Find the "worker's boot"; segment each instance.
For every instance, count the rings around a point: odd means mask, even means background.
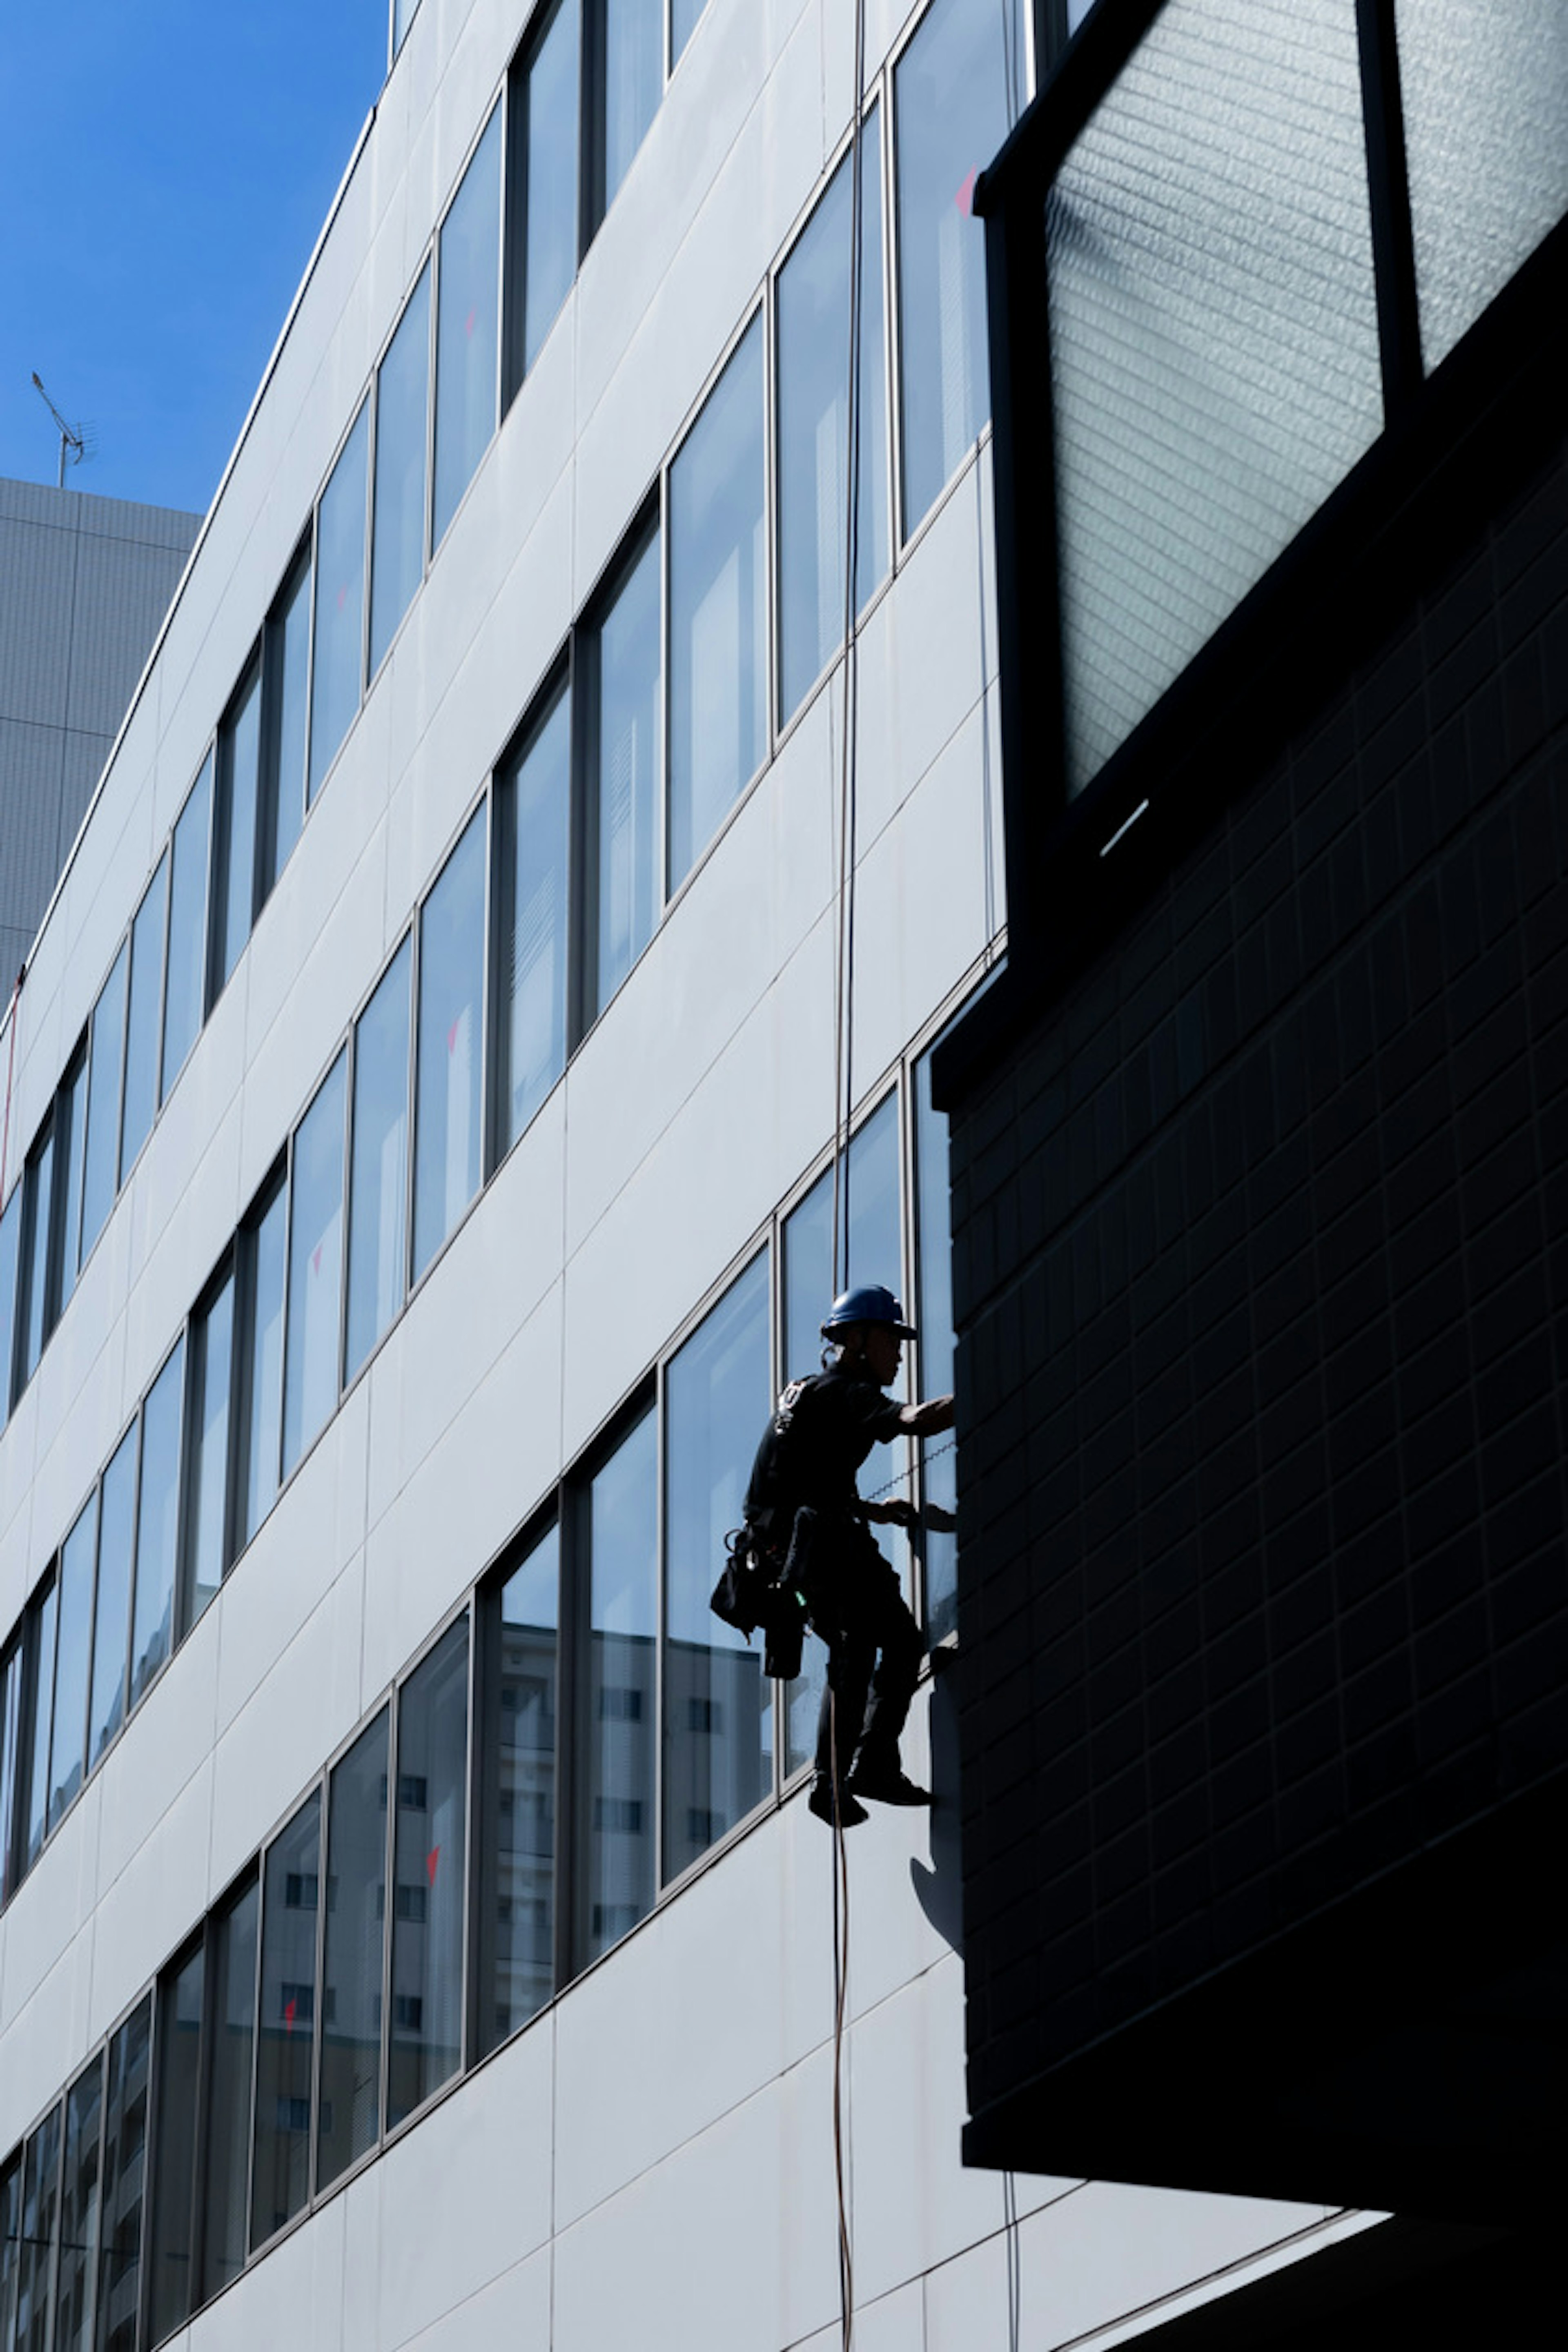
[[[868,1800],[901,1807],[929,1806],[932,1801],[931,1794],[905,1775],[895,1750],[891,1755],[867,1751],[864,1746],[856,1756],[846,1787],[852,1799]]]
[[[835,1818],[835,1802],[833,1783],[829,1774],[818,1771],[814,1777],[808,1797],[808,1811],[831,1826]],[[863,1808],[845,1786],[840,1789],[837,1799],[837,1817],[840,1827],[847,1829],[863,1823],[868,1817]]]

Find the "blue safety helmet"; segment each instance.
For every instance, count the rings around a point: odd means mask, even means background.
[[[866,1324],[879,1325],[892,1328],[900,1337],[913,1339],[917,1335],[914,1328],[905,1320],[901,1303],[889,1288],[877,1285],[851,1286],[834,1299],[829,1314],[819,1328],[824,1339],[831,1339],[837,1330]]]

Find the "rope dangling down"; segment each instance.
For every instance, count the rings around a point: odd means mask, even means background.
[[[835,2165],[837,2202],[838,2252],[842,2352],[850,2352],[854,2311],[853,2259],[847,2191],[847,2138],[843,2105],[843,2053],[848,1968],[849,1900],[843,1821],[841,1817],[836,1694],[829,1684],[830,1765],[833,1789],[833,1889],[835,2002],[833,2095]]]

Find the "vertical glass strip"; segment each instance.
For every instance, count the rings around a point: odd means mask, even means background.
[[[11,1403],[21,1227],[22,1185],[16,1184],[0,1219],[0,1433],[6,1427]]]
[[[63,1198],[57,1200],[57,1221],[60,1235],[58,1298],[53,1312],[62,1313],[75,1287],[80,1257],[82,1202],[86,1144],[87,1064],[85,1050],[80,1050],[68,1068],[57,1100],[56,1130],[60,1163],[57,1175],[57,1187],[63,1187]],[[4,1339],[5,1325],[4,1309],[0,1302],[0,1344]],[[0,1426],[4,1426],[4,1411],[0,1408]]]
[[[660,902],[658,840],[662,733],[660,539],[657,530],[641,551],[598,625],[589,671],[596,703],[593,717],[594,771],[589,789],[594,948],[586,989],[588,1019],[606,1007],[653,934]]]
[[[22,1755],[22,1724],[26,1657],[24,1635],[18,1631],[8,1650],[0,1653],[0,1904],[8,1901],[23,1873],[17,1800]]]
[[[86,1152],[83,1182],[81,1257],[85,1263],[116,1196],[121,1069],[130,951],[129,940],[121,947],[97,1001],[91,1019]]]
[[[916,1316],[918,1385],[922,1397],[950,1394],[953,1387],[955,1346],[952,1314],[948,1120],[933,1105],[931,1090],[931,1050],[923,1055],[915,1068],[915,1193],[919,1281]],[[956,1626],[956,1542],[953,1533],[926,1529],[923,1541],[927,1641],[933,1645]],[[956,1454],[950,1437],[922,1444],[921,1501],[951,1512],[956,1509]]]
[[[482,1060],[481,1045],[485,934],[485,807],[480,804],[425,903],[420,917],[415,1203],[415,1279],[421,1275],[475,1194],[480,1175]]]
[[[66,2100],[60,2248],[57,2296],[55,2352],[90,2352],[99,2254],[100,2140],[103,2118],[104,2063],[101,2052],[72,2085]]]
[[[557,1757],[560,1547],[557,1529],[552,1526],[507,1580],[500,1592],[496,1632],[497,1655],[489,1661],[491,1709],[487,1718],[495,1742],[484,1759],[485,1857],[480,1934],[483,1962],[481,2037],[485,2050],[492,2049],[537,2012],[553,1991],[558,1764]]]
[[[583,1913],[577,1943],[585,1961],[605,1951],[651,1909],[655,1894],[655,1717],[658,1591],[657,1418],[650,1410],[593,1478],[585,1496],[583,1526],[587,1543],[589,1642],[580,1823]]]
[[[59,2174],[62,2109],[58,2105],[27,2141],[23,2159],[22,2230],[15,2328],[15,2352],[48,2352],[52,2338],[55,2270],[59,2219]]]
[[[369,421],[368,400],[361,408],[321,497],[318,516],[308,796],[312,802],[357,713],[362,688],[363,607]]]
[[[85,1766],[89,1677],[91,1646],[99,1497],[96,1487],[62,1547],[59,1585],[61,1598],[56,1662],[53,1725],[49,1777],[49,1827],[53,1828],[81,1788]]]
[[[163,1979],[158,1990],[157,2082],[157,2161],[154,2181],[152,2252],[151,2343],[155,2347],[185,2320],[195,2305],[193,2225],[205,1979],[205,1954],[200,1941]]]
[[[403,1685],[398,1698],[388,2115],[389,2127],[402,2121],[461,2065],[467,1828],[468,1658],[468,1618],[466,1611]]]
[[[438,545],[497,426],[501,142],[500,106],[493,111],[440,230],[439,253],[432,549]]]
[[[526,255],[524,268],[524,366],[531,369],[574,279],[578,251],[580,0],[561,0],[530,62],[526,82],[527,131]]]
[[[189,1460],[186,1483],[185,1557],[182,1616],[185,1631],[195,1624],[218,1590],[226,1565],[227,1488],[232,1381],[235,1284],[229,1273],[193,1324]]]
[[[203,1017],[207,881],[209,861],[213,761],[209,754],[188,796],[174,832],[166,982],[165,986],[160,1099],[167,1097],[199,1032]]]
[[[215,957],[212,993],[215,998],[230,976],[249,937],[257,902],[256,869],[260,745],[261,694],[259,667],[253,662],[219,730],[217,751],[218,803],[212,927]]]
[[[328,1804],[328,1873],[317,2172],[317,2190],[324,2189],[378,2140],[381,2125],[381,2051],[385,1912],[389,1716],[384,1708],[332,1772]]]
[[[424,559],[429,374],[429,265],[426,265],[377,374],[370,666],[374,677],[421,580]]]
[[[132,926],[129,1013],[126,1035],[124,1097],[119,1169],[120,1181],[122,1184],[149,1132],[159,1097],[158,1087],[169,858],[164,855],[144,896]]]
[[[604,205],[606,211],[649,127],[662,95],[665,0],[604,0],[603,104]]]
[[[89,1721],[89,1769],[95,1766],[118,1732],[125,1714],[130,1612],[135,1521],[138,1424],[133,1422],[109,1465],[101,1485]]]
[[[296,1132],[292,1161],[288,1302],[283,1408],[283,1475],[288,1475],[336,1406],[339,1386],[345,1114],[347,1095],[346,1055],[341,1053]]]
[[[27,1642],[30,1652],[33,1707],[27,1780],[26,1863],[30,1869],[41,1851],[47,1832],[48,1776],[58,1595],[58,1580],[51,1579],[46,1591],[30,1604],[27,1613]]]
[[[501,1091],[497,1141],[503,1151],[523,1132],[564,1067],[566,1044],[567,909],[571,829],[571,704],[564,685],[521,754],[503,777],[498,795],[500,904],[496,1059]]]
[[[300,2209],[309,2195],[313,2032],[316,2000],[317,1918],[320,1891],[321,1805],[318,1790],[268,1850],[265,1865],[250,2241],[253,2250],[264,2243]]]
[[[257,1951],[259,1906],[258,1883],[254,1879],[215,1921],[212,1976],[213,2012],[209,2020],[205,2093],[205,2173],[198,2192],[203,2212],[202,2270],[195,2301],[205,2302],[240,2273],[246,2258],[247,2168],[252,2132],[251,2102],[257,1993]]]
[[[280,1180],[262,1213],[241,1234],[240,1262],[243,1294],[244,1401],[236,1465],[236,1491],[241,1514],[240,1542],[247,1543],[269,1511],[279,1488],[282,1418],[283,1341],[288,1188]]]
[[[0,2347],[10,2348],[14,2343],[14,2326],[21,2244],[21,2221],[22,2163],[19,2150],[6,2166],[0,2167]]]
[[[263,649],[263,806],[258,849],[260,863],[258,900],[264,900],[286,864],[300,831],[305,807],[310,619],[311,555],[308,541],[266,623]]]
[[[51,1118],[42,1142],[27,1162],[23,1180],[24,1216],[19,1286],[21,1297],[21,1356],[17,1370],[18,1394],[37,1370],[46,1334],[49,1235],[53,1212],[55,1136]]]
[[[108,2062],[100,2273],[94,2329],[97,2352],[135,2352],[140,2296],[142,2200],[144,2191],[152,1998],[150,1993],[110,2042]]]
[[[346,1359],[345,1376],[352,1379],[400,1309],[405,1296],[407,1257],[407,1186],[410,1013],[412,948],[405,938],[355,1029]]]
[[[175,1348],[148,1395],[142,1410],[130,1700],[132,1710],[171,1651],[179,1508],[181,1435],[184,1396],[184,1340]]]

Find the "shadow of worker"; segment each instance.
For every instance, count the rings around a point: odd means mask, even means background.
[[[930,1713],[931,1776],[933,1801],[929,1816],[930,1866],[912,1857],[910,1865],[912,1888],[927,1921],[952,1951],[963,1955],[962,1883],[960,1859],[959,1759],[957,1652],[945,1646],[932,1653]]]

